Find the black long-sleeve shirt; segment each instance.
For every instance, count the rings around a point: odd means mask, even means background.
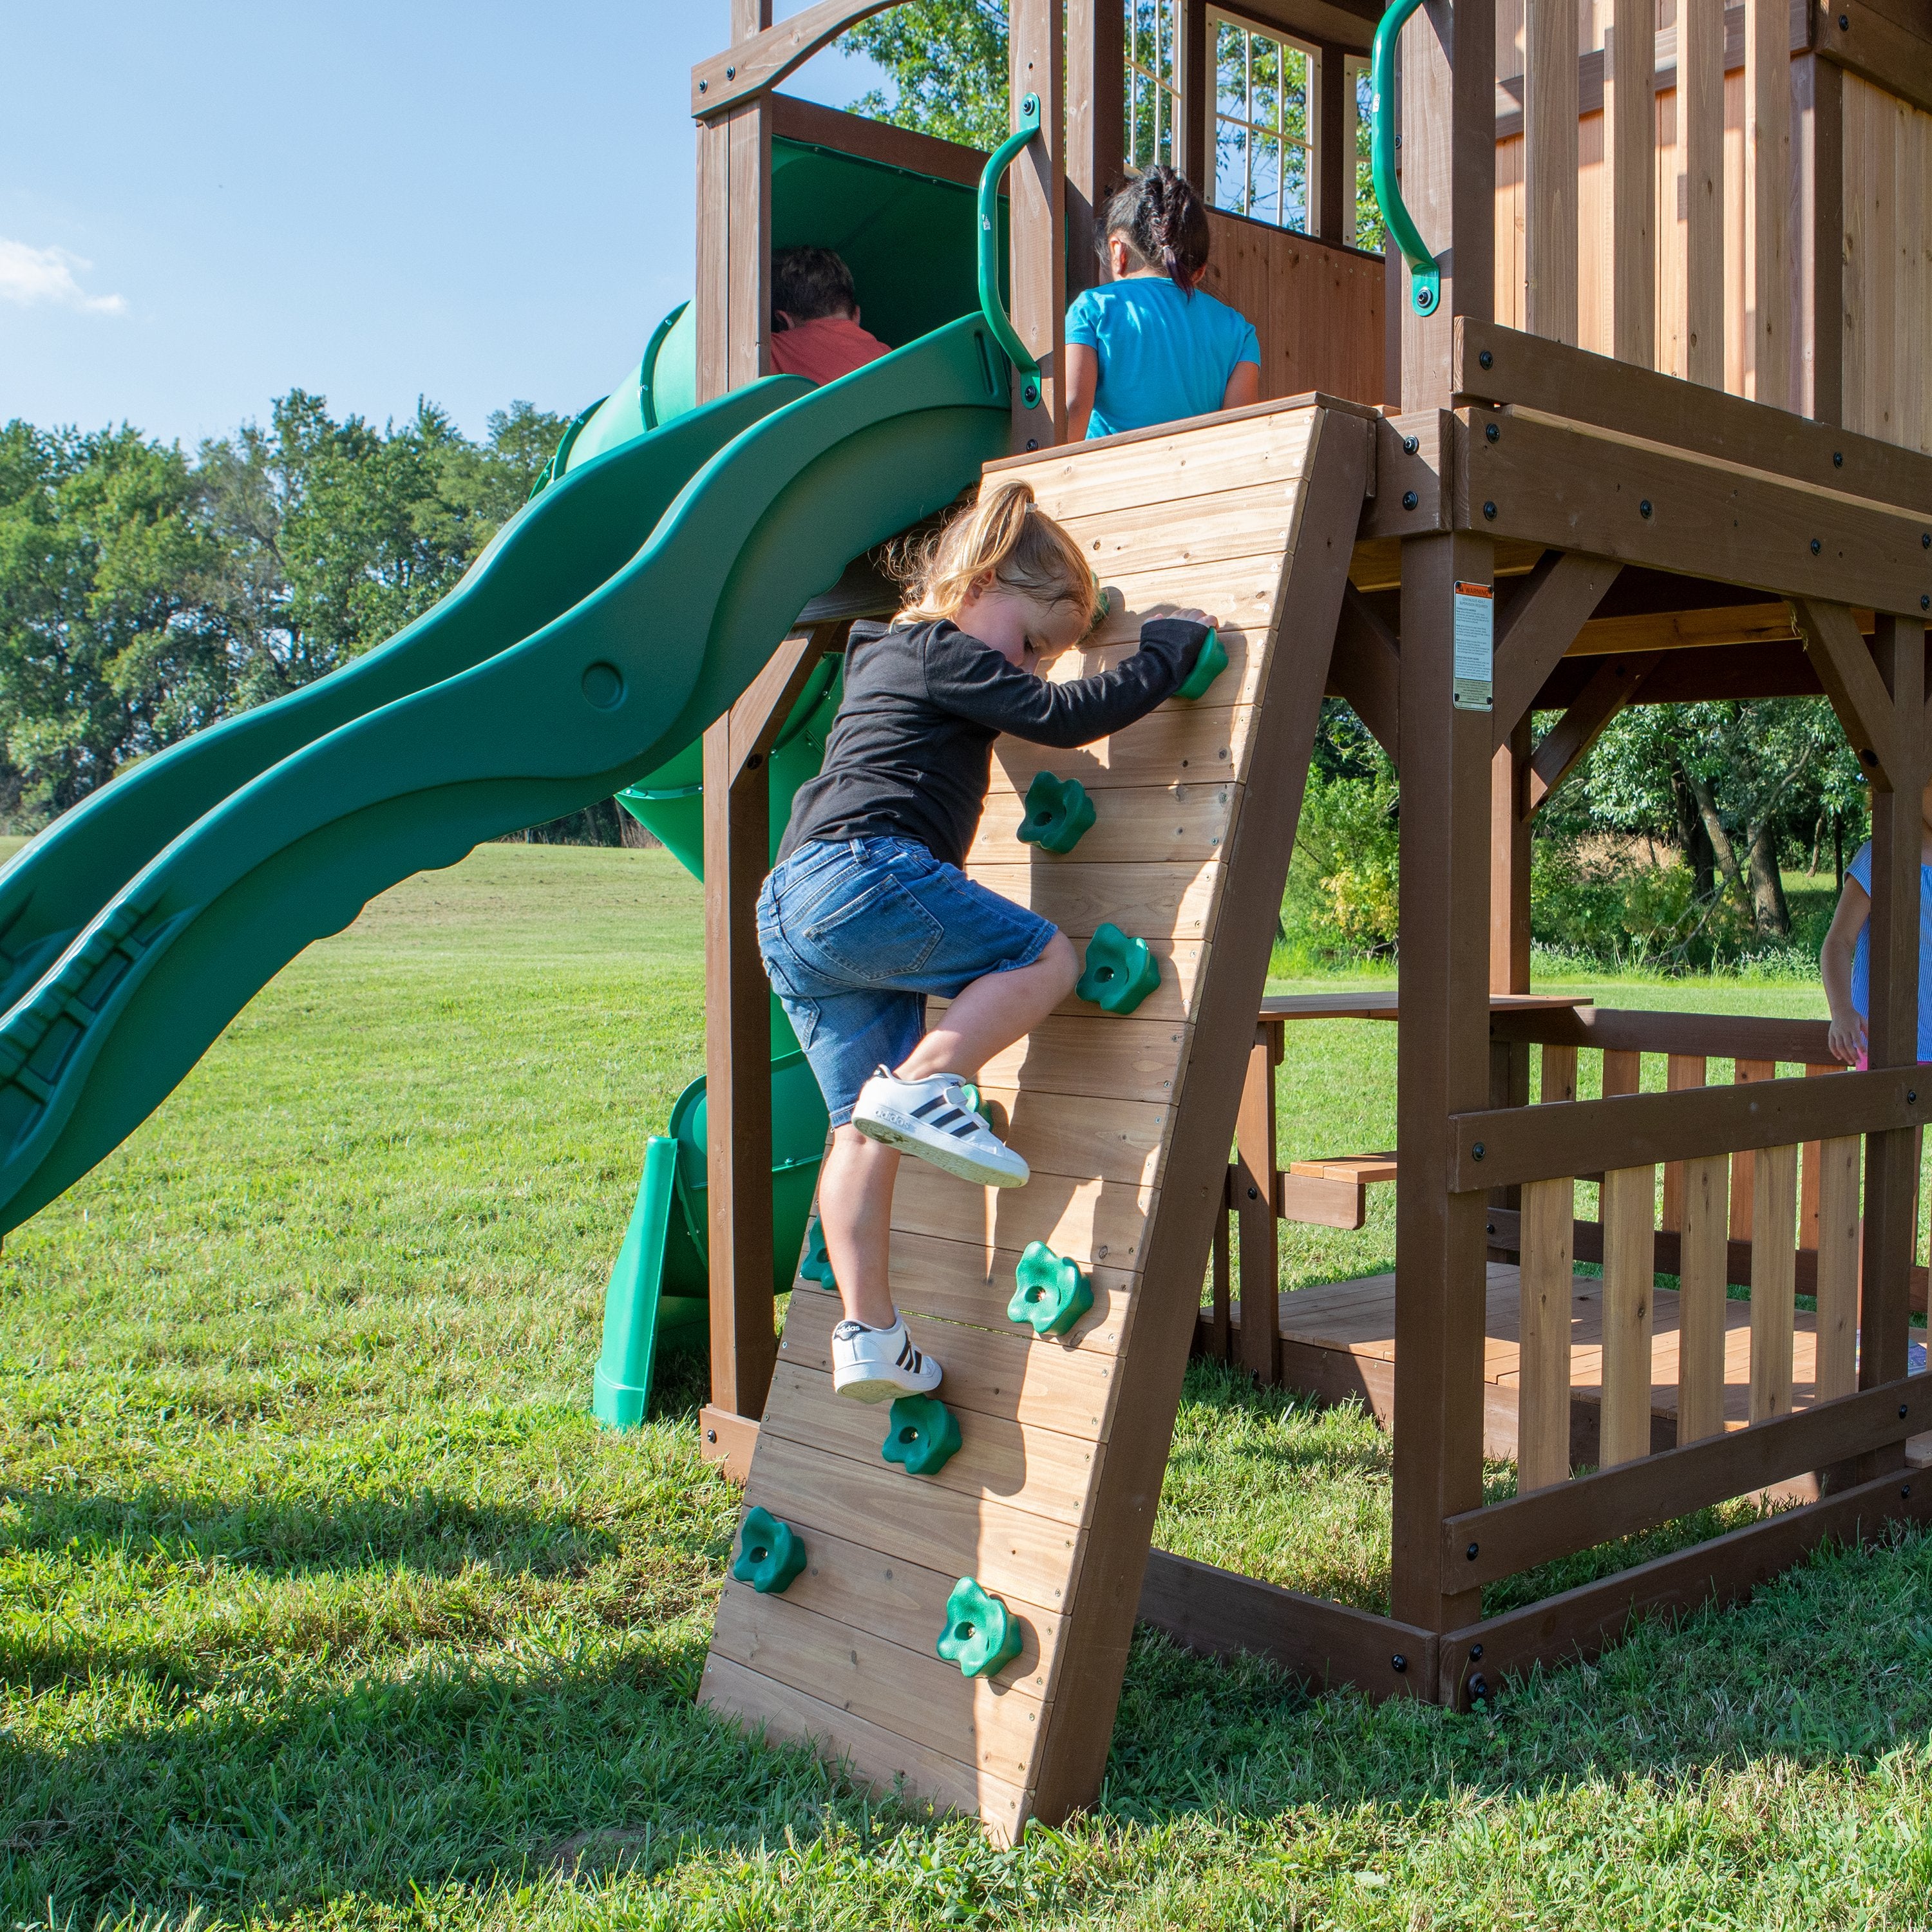
[[[1192,669],[1208,628],[1192,620],[1160,617],[1142,625],[1140,650],[1114,668],[1080,680],[1056,684],[1010,664],[1000,653],[946,620],[892,628],[855,626],[846,655],[844,689],[820,774],[798,790],[779,860],[808,842],[894,836],[921,842],[940,860],[961,865],[976,830],[989,784],[992,743],[1001,732],[1058,748],[1084,745],[1126,727],[1172,695]]]

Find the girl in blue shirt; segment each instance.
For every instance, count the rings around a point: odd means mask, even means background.
[[[1069,439],[1097,436],[1256,403],[1260,398],[1260,357],[1256,332],[1242,314],[1198,288],[1212,242],[1206,211],[1194,188],[1172,168],[1159,165],[1147,170],[1113,197],[1106,212],[1103,254],[1114,279],[1082,293],[1068,310],[1066,328]]]
[[[1860,848],[1847,868],[1841,898],[1821,951],[1821,974],[1830,1012],[1829,1049],[1836,1058],[1858,1069],[1867,1066],[1869,974],[1871,848],[1869,842]],[[1920,883],[1920,958],[1917,1054],[1921,1064],[1932,1063],[1932,784],[1927,785],[1922,797]]]

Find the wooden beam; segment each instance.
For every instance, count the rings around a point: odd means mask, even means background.
[[[1553,1113],[1538,1108],[1463,1113],[1453,1120],[1449,1157],[1450,1191],[1464,1192],[1848,1135],[1910,1130],[1932,1114],[1932,1078],[1910,1066],[1847,1074],[1827,1080],[1784,1079],[1669,1094],[1638,1094],[1577,1104]]]
[[[1352,1684],[1375,1696],[1432,1697],[1436,1636],[1428,1630],[1159,1550],[1150,1553],[1137,1616],[1198,1654],[1226,1657],[1244,1654],[1260,1657],[1322,1690]]]
[[[1262,1024],[1255,1028],[1236,1122],[1236,1160],[1231,1190],[1239,1226],[1241,1302],[1245,1317],[1241,1327],[1240,1365],[1264,1387],[1280,1381],[1277,1307],[1279,1257],[1276,1222],[1276,1150],[1274,1073],[1282,1043],[1280,1026]]]
[[[1531,814],[1526,796],[1532,748],[1530,720],[1526,711],[1507,740],[1492,753],[1490,928],[1490,990],[1493,993],[1528,993],[1530,989],[1531,931]]]
[[[1328,682],[1330,692],[1346,699],[1400,770],[1400,655],[1394,634],[1352,586],[1345,587]]]
[[[1916,30],[1893,19],[1883,10],[1862,0],[1859,3],[1819,8],[1816,14],[1816,52],[1822,58],[1852,72],[1888,94],[1904,100],[1922,112],[1932,113],[1932,50],[1922,28]]]
[[[1795,106],[1798,115],[1799,210],[1797,244],[1799,260],[1799,333],[1804,360],[1799,405],[1805,416],[1826,424],[1841,424],[1844,415],[1844,306],[1843,293],[1844,224],[1844,80],[1840,69],[1815,56],[1806,55],[1793,64]]]
[[[1430,408],[1381,418],[1378,426],[1376,491],[1365,505],[1358,539],[1369,540],[1415,535],[1450,528],[1450,502],[1444,478],[1448,450],[1459,428],[1455,417],[1445,410]]]
[[[1528,330],[1535,335],[1573,345],[1578,340],[1578,191],[1577,9],[1570,0],[1523,0],[1525,108],[1522,261],[1525,271],[1523,313]]]
[[[1440,1646],[1442,1701],[1464,1709],[1506,1677],[1540,1663],[1550,1666],[1596,1654],[1620,1637],[1635,1616],[1688,1610],[1704,1603],[1735,1601],[1785,1570],[1820,1543],[1876,1535],[1887,1522],[1932,1517],[1932,1481],[1886,1477],[1600,1580],[1444,1634]]]
[[[1790,242],[1788,204],[1791,190],[1791,67],[1788,44],[1788,0],[1745,0],[1744,139],[1745,279],[1750,346],[1746,356],[1747,392],[1759,402],[1789,410],[1793,399]]]
[[[1174,164],[1207,199],[1213,130],[1216,73],[1205,0],[1173,0],[1176,29],[1176,80],[1180,104],[1179,123],[1174,137]]]
[[[1841,605],[1804,599],[1796,607],[1797,618],[1811,662],[1850,743],[1867,773],[1892,784],[1904,746],[1894,736],[1892,700],[1852,611]]]
[[[1497,745],[1505,743],[1552,670],[1576,641],[1584,626],[1623,568],[1616,562],[1580,553],[1551,552],[1514,591],[1500,616],[1495,654],[1495,735]]]
[[[1924,518],[1932,500],[1932,455],[1824,423],[1762,410],[1750,400],[1583,350],[1552,344],[1495,322],[1466,320],[1457,328],[1454,379],[1456,402],[1519,405],[1750,470],[1760,470],[1857,499],[1892,505]],[[1870,597],[1850,596],[1845,602],[1869,608]],[[1707,554],[1702,574],[1714,559]]]
[[[1490,727],[1488,713],[1452,708],[1456,586],[1493,582],[1492,548],[1479,537],[1449,536],[1412,538],[1403,544],[1400,665],[1404,758],[1400,896],[1402,1035],[1397,1065],[1397,1274],[1391,1606],[1402,1620],[1439,1630],[1479,1609],[1475,1593],[1443,1592],[1436,1552],[1441,1519],[1480,1500],[1484,1409],[1483,1342],[1486,1258],[1484,1201],[1444,1194],[1452,1118],[1486,1099],[1490,1087],[1487,970]]]
[[[1344,48],[1332,42],[1322,46],[1319,54],[1319,84],[1317,232],[1323,239],[1353,247],[1355,243],[1354,223],[1357,118],[1353,88],[1348,86]]]
[[[1932,550],[1922,543],[1926,520],[1750,470],[1511,406],[1456,440],[1455,517],[1457,527],[1699,575],[1722,557],[1730,581],[1790,596],[1919,614],[1922,597],[1932,593]]]
[[[1110,1434],[1093,1485],[1086,1554],[1064,1608],[1054,1720],[1039,1750],[1034,1810],[1050,1822],[1090,1802],[1101,1786],[1138,1604],[1216,1216],[1223,1212],[1227,1157],[1319,715],[1323,682],[1306,659],[1256,710],[1246,794],[1225,863],[1229,882],[1209,962],[1196,994],[1195,1044],[1168,1140],[1170,1150],[1131,1316],[1131,1348],[1123,1342],[1113,1405],[1135,1424]],[[1360,417],[1325,410],[1314,424],[1294,542],[1275,608],[1292,617],[1305,638],[1332,638],[1352,538],[1368,480],[1372,433]]]
[[[1064,440],[1066,418],[1063,351],[1066,290],[1064,20],[1061,0],[1010,0],[1010,94],[1013,122],[1017,124],[1019,104],[1028,92],[1039,96],[1041,130],[1016,160],[1010,172],[1012,321],[1016,332],[1041,366],[1037,406],[1028,407],[1015,386],[1012,448],[1019,451],[1053,446]]]
[[[1124,181],[1124,34],[1123,10],[1118,0],[1066,0],[1066,134],[1067,293],[1070,297],[1100,280],[1100,253],[1106,241],[1102,230],[1106,202]]]
[[[1491,1034],[1498,1039],[1594,1048],[1820,1064],[1828,1058],[1828,1023],[1823,1021],[1585,1006],[1504,1010],[1492,1014]]]
[[[1685,372],[1692,384],[1721,394],[1724,388],[1724,122],[1725,21],[1722,0],[1681,0],[1679,22],[1682,50],[1676,98],[1679,142],[1684,155],[1686,324]]]
[[[740,41],[737,38],[726,51],[698,63],[692,70],[691,112],[700,118],[715,118],[740,103],[764,94],[850,28],[894,4],[894,0],[820,0],[774,26],[770,23],[770,6],[763,8],[766,24],[755,36]]]
[[[1628,1464],[1448,1518],[1442,1525],[1441,1557],[1445,1583],[1485,1585],[1568,1555],[1642,1532],[1708,1504],[1753,1493],[1807,1472],[1932,1428],[1932,1383],[1916,1377],[1884,1388],[1822,1402],[1798,1413],[1648,1456],[1639,1466]]]
[[[1631,703],[1661,658],[1653,652],[1641,658],[1604,659],[1578,697],[1546,734],[1534,754],[1527,783],[1528,810],[1533,813],[1586,756],[1598,736],[1618,713]]]

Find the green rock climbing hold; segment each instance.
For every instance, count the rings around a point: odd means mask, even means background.
[[[1026,794],[1022,822],[1017,835],[1021,842],[1036,844],[1046,851],[1060,855],[1070,852],[1096,821],[1096,812],[1083,784],[1076,779],[1062,779],[1042,770],[1035,776]]]
[[[788,1523],[774,1517],[759,1506],[748,1510],[742,1528],[739,1556],[730,1567],[733,1576],[761,1594],[783,1593],[806,1565],[807,1555],[804,1541]]]
[[[837,1286],[826,1249],[821,1224],[815,1214],[808,1226],[805,1255],[799,1270],[800,1276],[828,1292],[837,1292]]]
[[[881,1454],[883,1460],[902,1465],[910,1474],[921,1475],[936,1474],[962,1446],[962,1433],[956,1416],[937,1398],[923,1395],[902,1397],[892,1402]]]
[[[1100,924],[1086,950],[1083,973],[1076,987],[1076,998],[1099,1004],[1105,1012],[1120,1016],[1130,1014],[1160,985],[1160,968],[1145,940],[1127,936],[1110,922]]]
[[[966,1678],[991,1678],[1021,1652],[1023,1639],[1019,1622],[1000,1598],[986,1591],[974,1578],[962,1577],[948,1597],[946,1625],[936,1642],[936,1652],[942,1659],[957,1664]]]
[[[1089,1277],[1072,1260],[1059,1256],[1042,1241],[1035,1240],[1026,1247],[1016,1268],[1017,1288],[1006,1311],[1011,1321],[1030,1324],[1040,1337],[1065,1335],[1092,1306],[1094,1298]]]
[[[1185,700],[1196,700],[1203,696],[1220,674],[1228,668],[1229,659],[1219,639],[1217,631],[1210,628],[1201,650],[1193,668],[1179,688],[1175,695]]]

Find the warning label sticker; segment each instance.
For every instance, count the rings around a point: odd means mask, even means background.
[[[1455,708],[1485,711],[1493,710],[1493,592],[1490,586],[1460,581],[1454,586],[1454,667],[1453,704]]]

